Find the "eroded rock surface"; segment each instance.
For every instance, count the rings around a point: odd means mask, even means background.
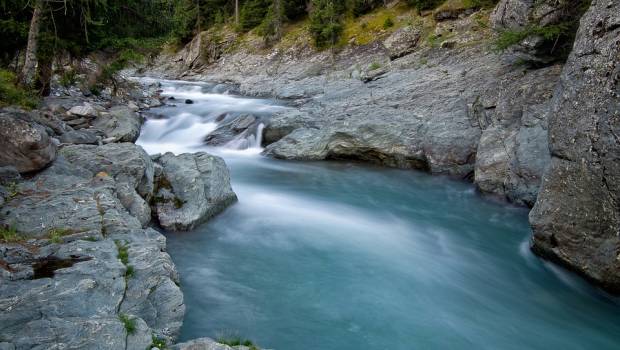
[[[156,176],[157,191],[154,198],[154,209],[161,226],[167,229],[177,231],[189,230],[204,222],[222,211],[238,199],[230,186],[230,177],[228,169],[222,158],[203,152],[192,154],[183,154],[176,156],[170,152],[153,158],[161,167],[161,172]]]
[[[533,249],[537,254],[564,264],[612,292],[620,292],[620,139],[620,14],[620,2],[594,0],[582,20],[573,51],[564,67],[549,119],[549,146],[552,158],[551,165],[546,174],[536,204],[530,214],[530,220],[533,230]]]

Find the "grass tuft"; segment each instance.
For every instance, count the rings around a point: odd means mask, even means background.
[[[17,85],[17,79],[15,74],[9,70],[0,69],[0,107],[3,107],[11,105],[16,105],[28,109],[36,108],[39,102],[39,99],[33,91],[29,91],[22,88]]]
[[[5,243],[11,243],[21,241],[24,239],[17,231],[15,228],[8,226],[4,226],[0,225],[0,242]]]
[[[128,315],[124,314],[119,314],[118,318],[123,324],[128,335],[129,334],[130,335],[135,333],[136,329],[136,324],[135,319],[129,317]]]
[[[73,232],[72,230],[64,228],[55,228],[48,231],[48,236],[51,242],[54,243],[58,244],[63,242],[62,237],[68,235],[72,234]]]

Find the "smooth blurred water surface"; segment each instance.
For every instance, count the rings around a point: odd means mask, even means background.
[[[169,251],[179,271],[187,309],[181,340],[205,336],[215,337],[235,335],[252,340],[261,347],[282,350],[439,349],[620,349],[620,304],[564,270],[535,258],[528,248],[530,231],[527,221],[527,211],[481,198],[470,184],[418,172],[368,167],[347,163],[302,163],[270,160],[251,152],[233,152],[219,149],[210,151],[223,155],[231,169],[233,186],[240,200],[222,214],[193,232],[167,234]],[[154,128],[152,132],[144,132],[139,142],[158,151],[156,133],[162,129]],[[179,105],[174,112],[167,112],[173,123],[175,117],[188,111]],[[208,133],[210,129],[189,123],[196,133]]]

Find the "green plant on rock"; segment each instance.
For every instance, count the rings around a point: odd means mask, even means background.
[[[413,7],[420,11],[429,10],[431,10],[435,8],[443,2],[445,0],[407,0],[408,4]]]
[[[218,343],[223,344],[230,346],[245,346],[250,348],[250,350],[257,350],[259,349],[251,340],[247,339],[243,339],[239,337],[220,337],[216,339]]]
[[[373,70],[381,68],[381,64],[375,61],[370,64],[368,68],[369,70]]]
[[[161,350],[163,350],[167,349],[167,343],[165,339],[157,337],[158,336],[153,335],[152,338],[152,343],[149,349],[155,347]]]
[[[20,241],[24,240],[23,239],[23,238],[17,231],[14,227],[0,225],[0,242],[5,243],[12,243]]]
[[[48,236],[51,242],[57,244],[62,243],[62,237],[68,235],[72,234],[73,232],[72,230],[64,228],[54,228],[48,231]]]
[[[119,314],[118,317],[121,322],[124,326],[127,333],[127,334],[131,335],[135,333],[136,329],[136,323],[135,319],[134,319],[129,316],[125,314]]]
[[[127,265],[129,261],[128,258],[129,257],[128,250],[128,245],[125,243],[120,242],[119,240],[115,240],[115,243],[117,247],[118,254],[117,256],[120,261],[125,265]]]

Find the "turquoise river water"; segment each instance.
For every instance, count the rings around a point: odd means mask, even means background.
[[[259,155],[260,136],[245,143],[246,150],[210,149],[200,146],[202,138],[216,127],[215,117],[223,113],[271,113],[283,108],[268,100],[248,99],[213,92],[213,85],[163,82],[163,93],[180,99],[191,98],[195,104],[153,110],[161,115],[146,122],[139,143],[150,153],[172,151],[176,153],[208,150],[226,158],[239,202],[197,230],[185,233],[166,233],[169,251],[179,271],[187,309],[181,340],[205,336],[249,338],[263,348],[280,350],[447,349],[620,349],[620,303],[560,268],[535,257],[529,250],[529,229],[526,210],[481,198],[471,184],[417,172],[365,166],[353,163],[321,162],[312,163],[273,161]]]

